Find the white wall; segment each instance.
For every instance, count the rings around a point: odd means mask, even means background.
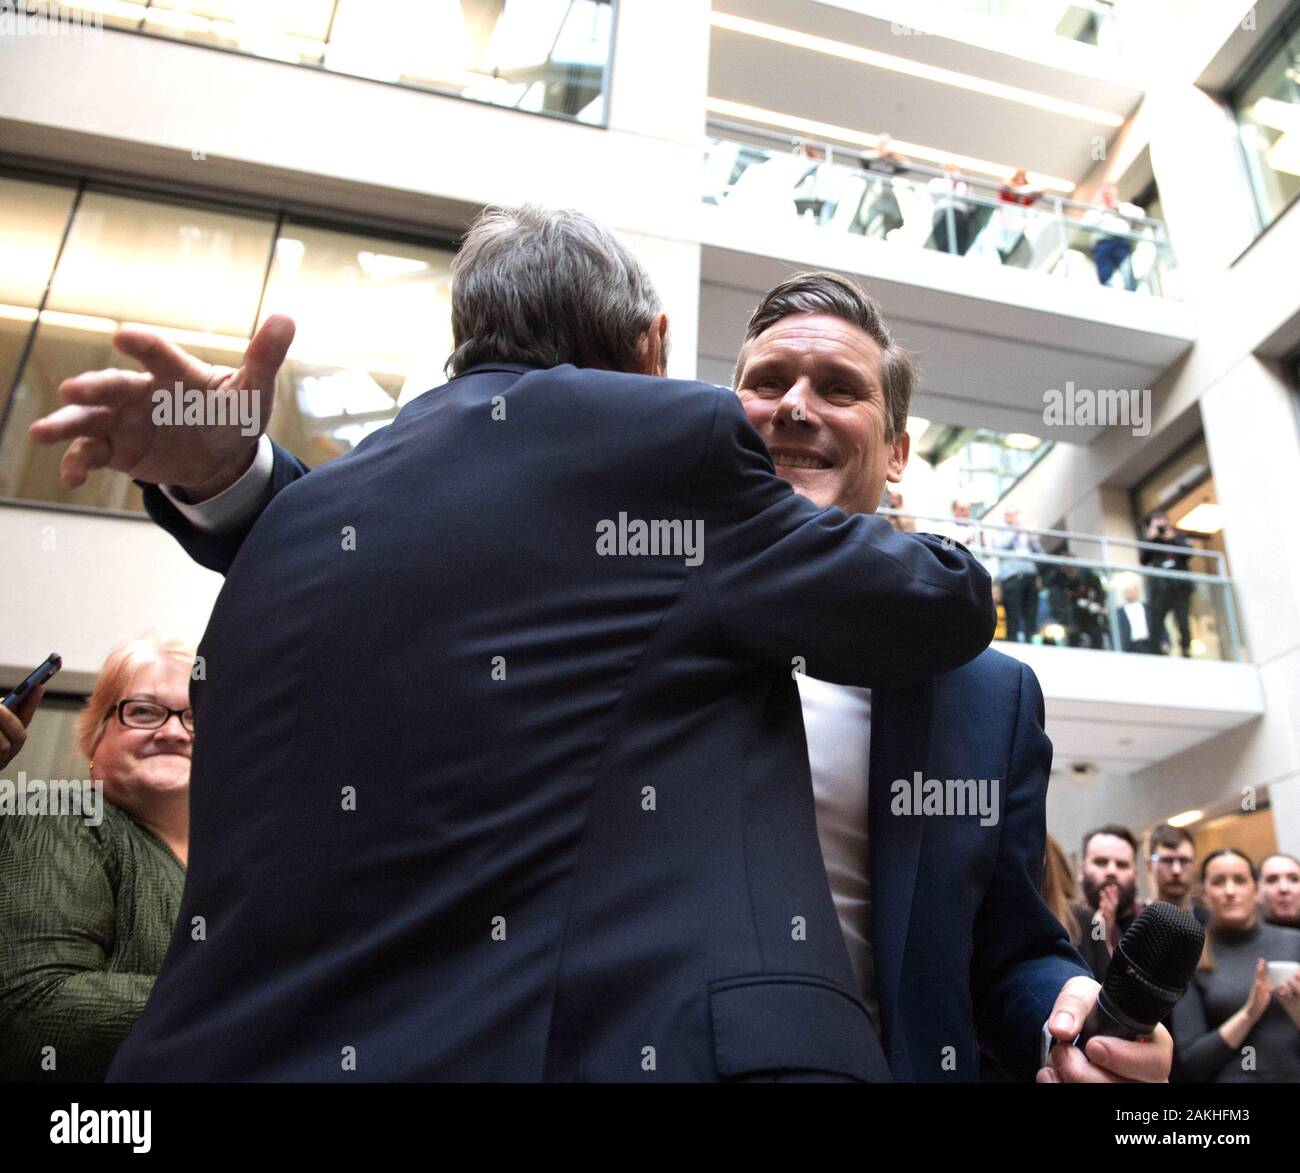
[[[149,522],[80,514],[63,510],[5,507],[0,510],[0,682],[15,683],[53,651],[63,655],[64,671],[49,687],[75,692],[89,688],[107,652],[114,646],[147,630],[197,643],[221,583],[220,577],[191,563],[172,538]]]
[[[1296,339],[1300,301],[1293,259],[1300,254],[1300,208],[1293,208],[1255,241],[1249,199],[1229,117],[1222,106],[1187,80],[1200,66],[1153,90],[1128,135],[1093,179],[1117,177],[1147,145],[1198,329],[1198,341],[1189,356],[1156,384],[1153,435],[1142,441],[1117,428],[1086,449],[1063,446],[1052,452],[1017,488],[1012,497],[1029,512],[1089,523],[1123,521],[1123,496],[1131,485],[1202,426],[1211,456],[1216,490],[1226,516],[1225,541],[1252,661],[1259,665],[1266,710],[1260,719],[1130,776],[1087,787],[1057,786],[1049,801],[1049,823],[1070,841],[1088,825],[1113,819],[1140,829],[1182,809],[1230,807],[1240,802],[1243,786],[1275,794],[1274,819],[1282,849],[1300,849],[1300,662],[1300,527],[1292,518],[1300,494],[1300,438],[1294,393],[1270,356],[1280,349],[1279,339]],[[1191,15],[1223,23],[1223,14],[1196,4]]]

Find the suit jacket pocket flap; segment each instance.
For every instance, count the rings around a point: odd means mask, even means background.
[[[716,1063],[723,1077],[769,1071],[823,1071],[867,1081],[886,1081],[891,1078],[878,1040],[863,1004],[836,985],[814,976],[766,974],[722,979],[710,983],[710,1004]]]

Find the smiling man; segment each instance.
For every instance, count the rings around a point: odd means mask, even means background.
[[[823,682],[813,659],[798,678],[825,866],[855,978],[882,1031],[895,1080],[970,1081],[979,1078],[981,1050],[1013,1078],[1055,1081],[1165,1080],[1173,1047],[1162,1027],[1153,1046],[1094,1038],[1084,1052],[1070,1045],[1099,988],[1040,896],[1045,842],[1045,797],[1051,761],[1041,691],[1030,669],[991,649],[963,667],[903,688],[859,688]],[[749,321],[733,380],[747,417],[766,443],[778,474],[817,505],[856,514],[875,513],[887,481],[900,482],[910,453],[906,423],[915,374],[910,356],[894,342],[876,304],[855,284],[833,273],[805,273],[781,283],[764,297]],[[974,809],[927,802],[920,812],[892,801],[898,779],[907,784],[918,777],[927,788],[936,779],[952,794],[952,780],[1001,780],[1001,800],[992,823]],[[1044,1023],[1050,1020],[1051,1062],[1043,1065]]]

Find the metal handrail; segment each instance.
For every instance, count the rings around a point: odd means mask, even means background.
[[[827,151],[827,163],[838,166],[833,157],[836,149],[830,142],[788,135],[724,119],[710,119],[706,128],[706,136],[713,127],[741,132],[781,144],[788,151],[797,143],[802,142]],[[1118,212],[1103,205],[1087,203],[1052,193],[1042,192],[1039,199],[1063,206],[1086,211],[1113,212],[1132,222],[1150,225],[1164,232],[1163,221],[1145,216],[1134,216]],[[900,157],[899,166],[900,172],[913,172],[935,178],[946,178],[951,174],[942,169]],[[959,171],[954,176],[965,182],[999,192],[1008,187],[1008,183]],[[838,150],[842,154],[848,153],[860,164],[868,148],[850,148],[841,146]],[[730,141],[718,136],[708,135],[720,141]],[[810,159],[810,167],[818,165],[818,161]]]
[[[988,531],[1019,533],[1085,542],[1101,546],[1104,554],[1110,544],[1171,553],[1183,557],[1203,557],[1213,559],[1220,568],[1218,574],[1203,574],[1186,571],[1169,570],[1106,560],[1100,561],[1031,552],[988,550],[992,557],[1022,556],[1033,561],[1052,561],[1155,576],[1181,578],[1228,583],[1233,580],[1224,572],[1225,558],[1221,551],[1174,546],[1167,544],[1070,531],[1024,526],[1015,526],[970,519],[969,527],[979,534]],[[876,511],[882,516],[903,518],[946,525],[962,524],[965,519],[923,514],[905,509],[880,508]]]

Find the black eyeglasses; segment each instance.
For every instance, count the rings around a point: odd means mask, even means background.
[[[190,732],[195,732],[192,709],[171,709],[157,702],[129,698],[119,702],[116,708],[116,715],[123,725],[130,728],[145,729],[157,729],[163,727],[173,715],[178,716],[183,727]]]

